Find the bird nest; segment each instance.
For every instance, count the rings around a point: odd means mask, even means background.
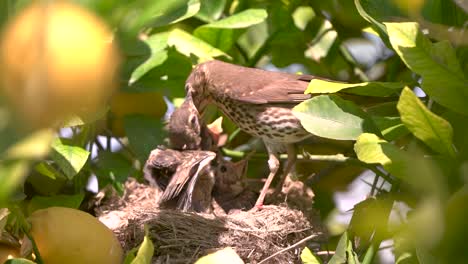
[[[153,263],[192,263],[202,256],[226,247],[232,247],[245,263],[298,263],[301,251],[306,245],[313,251],[318,250],[321,244],[326,238],[315,212],[310,210],[312,202],[307,203],[309,210],[300,210],[291,208],[285,203],[279,206],[269,205],[258,211],[250,211],[232,210],[227,214],[214,210],[212,214],[186,213],[176,210],[158,208],[157,202],[160,192],[156,189],[130,179],[126,184],[125,194],[121,197],[115,194],[109,195],[97,202],[96,212],[100,220],[112,229],[117,236],[123,247],[127,251],[140,245],[145,234],[144,227],[148,226],[150,236],[155,246],[155,253],[153,257]],[[299,197],[294,196],[295,207],[300,206]]]

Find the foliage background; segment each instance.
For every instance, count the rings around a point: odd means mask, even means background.
[[[141,180],[141,169],[150,151],[158,145],[165,143],[164,114],[167,108],[163,98],[176,105],[184,95],[184,83],[194,64],[215,58],[242,65],[295,72],[299,71],[359,85],[337,85],[326,82],[312,82],[307,92],[323,94],[296,107],[304,126],[311,132],[328,140],[321,144],[301,147],[315,162],[299,163],[297,177],[311,186],[316,196],[314,207],[320,211],[324,219],[334,210],[333,193],[343,189],[365,169],[369,169],[375,174],[369,198],[355,205],[351,221],[340,241],[333,262],[371,262],[382,240],[393,239],[396,263],[434,262],[463,263],[468,257],[464,240],[468,237],[465,220],[468,215],[467,159],[468,155],[467,133],[468,95],[467,68],[468,56],[466,28],[468,7],[464,1],[440,0],[371,0],[313,1],[289,0],[276,1],[242,0],[108,1],[78,0],[74,1],[95,12],[115,29],[115,41],[121,49],[124,58],[121,70],[118,91],[100,113],[88,120],[76,117],[63,128],[50,130],[26,131],[15,120],[7,119],[11,111],[0,96],[0,192],[0,207],[21,207],[27,214],[37,209],[57,205],[86,209],[86,201],[92,194],[85,189],[91,175],[97,176],[99,191],[109,184],[122,193],[125,180],[130,176]],[[0,1],[0,27],[30,2],[24,0]],[[226,148],[231,150],[246,143],[250,138],[225,119],[224,128],[231,138]],[[249,177],[262,177],[267,169],[265,159],[259,155],[249,165]],[[343,100],[332,94],[339,91],[355,95],[360,99],[354,101]],[[405,204],[409,214],[395,216],[396,204]],[[207,119],[214,120],[219,113],[213,110]],[[323,162],[324,154],[331,155],[332,162]],[[378,180],[386,182],[386,189],[377,185]],[[332,136],[327,132],[341,124]],[[7,222],[7,217],[0,221],[2,228]],[[234,152],[234,158],[239,158],[243,153]],[[368,106],[375,100],[385,102]]]

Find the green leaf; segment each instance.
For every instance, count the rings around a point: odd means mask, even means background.
[[[373,134],[365,133],[359,136],[354,146],[354,149],[357,155],[358,159],[366,163],[373,164],[379,164],[383,166],[387,171],[393,174],[398,177],[403,178],[405,177],[407,168],[410,163],[407,154],[403,151],[397,148],[395,145],[391,144],[375,135]]]
[[[150,264],[151,262],[152,257],[154,253],[154,246],[149,235],[148,227],[146,225],[145,228],[145,236],[143,241],[138,249],[136,253],[136,249],[132,249],[127,255],[125,259],[124,264]]]
[[[132,175],[136,171],[133,167],[132,161],[125,158],[121,153],[104,151],[99,153],[96,165],[97,169],[95,171],[99,184],[99,190],[110,184],[121,194],[123,194],[124,188],[124,183],[130,175]]]
[[[262,9],[249,9],[241,12],[215,22],[198,27],[194,32],[195,36],[220,49],[221,50],[226,51],[230,49],[240,34],[234,30],[238,29],[242,29],[261,23],[266,19],[267,15],[266,11]]]
[[[318,93],[335,93],[341,91],[354,94],[366,96],[372,96],[385,97],[394,95],[398,95],[399,91],[404,88],[404,84],[400,83],[382,82],[370,82],[356,83],[352,84],[333,81],[328,81],[317,79],[313,79],[309,84],[305,92],[313,94]]]
[[[341,264],[345,263],[350,264],[356,264],[360,263],[358,259],[357,255],[353,250],[352,242],[349,240],[347,232],[344,232],[339,241],[337,247],[335,251],[335,253],[328,263],[331,264]]]
[[[399,101],[397,107],[400,113],[402,121],[405,125],[413,134],[436,152],[454,157],[456,154],[453,148],[453,131],[450,123],[430,111],[409,88],[405,88],[402,93]]]
[[[196,264],[210,264],[227,263],[238,264],[242,264],[244,263],[234,249],[230,247],[226,247],[204,256],[198,259],[195,263]]]
[[[300,6],[293,12],[292,16],[294,23],[296,27],[302,30],[305,30],[310,21],[316,16],[316,15],[312,7],[308,6]]]
[[[80,147],[71,145],[68,139],[61,138],[57,138],[52,144],[53,150],[51,154],[51,157],[57,164],[67,177],[68,179],[72,179],[83,167],[86,163],[90,154],[91,153]]]
[[[6,152],[6,159],[39,159],[43,157],[49,153],[50,149],[50,145],[54,137],[54,132],[49,129],[45,129],[33,133],[29,135],[22,139],[14,145],[9,148]]]
[[[391,44],[399,56],[410,69],[422,77],[422,89],[438,103],[454,111],[468,115],[468,108],[465,106],[468,99],[468,83],[457,63],[454,62],[454,51],[448,44],[437,44],[433,45],[420,31],[417,23],[406,22],[408,23],[385,23],[389,36]],[[442,53],[448,53],[442,57]]]
[[[295,116],[300,119],[302,125],[308,132],[321,137],[343,140],[355,140],[361,133],[376,131],[375,126],[369,116],[361,109],[352,102],[342,99],[335,95],[320,95],[303,102],[296,106],[293,110]]]
[[[36,171],[43,175],[52,179],[56,179],[58,174],[60,173],[52,166],[47,162],[45,161],[38,163],[34,168]]]
[[[84,198],[84,194],[77,194],[73,195],[65,195],[45,196],[41,196],[35,195],[31,200],[28,205],[28,213],[30,214],[37,210],[42,209],[49,207],[55,206],[66,207],[76,209],[80,206]]]
[[[178,51],[188,57],[192,54],[198,57],[203,61],[210,60],[216,57],[223,56],[227,58],[232,58],[222,51],[216,48],[204,41],[190,34],[183,30],[179,29],[175,29],[170,32],[168,40],[168,44],[175,47]]]
[[[301,255],[300,257],[303,264],[321,264],[323,263],[321,259],[315,256],[312,252],[308,247],[304,247],[304,248],[301,253]]]
[[[164,32],[162,33],[154,34],[147,39],[143,41],[149,48],[150,52],[149,57],[145,61],[135,68],[130,77],[129,84],[131,84],[135,82],[148,72],[154,68],[161,65],[165,62],[168,57],[168,52],[166,49],[168,45],[169,32]]]
[[[0,161],[0,207],[4,207],[5,205],[4,203],[18,186],[23,183],[25,177],[29,170],[29,162],[25,160],[15,160],[11,161]]]
[[[226,4],[226,0],[204,0],[202,1],[201,2],[201,6],[199,11],[196,15],[196,17],[206,22],[212,22],[218,20],[221,16],[224,10]]]
[[[152,117],[147,116],[139,114],[124,116],[124,128],[130,144],[131,148],[135,151],[140,161],[145,162],[149,155],[151,151],[155,148],[160,144],[162,144],[165,137],[165,134],[163,129],[163,125],[161,121]]]
[[[402,137],[403,136],[409,134],[410,132],[402,122],[400,117],[382,116],[371,116],[372,119],[374,123],[381,133],[384,139],[388,141],[392,141]]]
[[[193,16],[199,11],[200,7],[200,0],[172,0],[170,1],[152,1],[153,3],[150,9],[143,13],[143,17],[146,15],[150,16],[150,22],[145,24],[154,27],[158,27],[167,25],[175,23]]]

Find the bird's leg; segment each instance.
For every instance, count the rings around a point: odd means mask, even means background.
[[[287,155],[288,155],[284,170],[282,175],[281,176],[280,180],[276,186],[273,196],[275,196],[279,194],[282,190],[285,180],[286,179],[293,168],[296,162],[297,158],[294,145],[292,144],[288,144],[287,147]]]
[[[280,166],[279,157],[279,155],[267,145],[267,148],[269,155],[268,163],[270,171],[269,175],[256,202],[254,207],[254,211],[256,209],[260,209],[263,205],[263,204],[265,197],[270,185]]]

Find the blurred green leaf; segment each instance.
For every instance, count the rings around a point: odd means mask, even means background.
[[[178,51],[188,57],[192,54],[196,56],[202,60],[200,61],[210,60],[216,57],[223,56],[227,58],[231,58],[229,55],[220,50],[216,48],[204,41],[190,34],[183,30],[179,29],[175,29],[170,32],[168,40],[168,44],[171,46],[175,46]]]
[[[213,46],[218,48],[221,50],[226,51],[230,49],[239,35],[234,29],[243,29],[262,22],[267,18],[267,14],[265,10],[261,9],[248,9],[230,16],[221,20],[200,26],[194,31],[194,35],[199,38],[202,39]]]
[[[50,149],[50,145],[54,137],[54,132],[49,129],[45,129],[33,133],[23,138],[12,146],[6,151],[6,159],[38,159],[43,157],[49,153]]]
[[[299,104],[293,109],[295,116],[299,118],[301,123],[308,132],[321,137],[342,140],[354,140],[361,134],[365,132],[372,132],[377,130],[370,117],[361,109],[352,102],[342,99],[335,95],[320,95]]]
[[[332,50],[333,44],[335,44],[336,38],[338,37],[338,33],[333,28],[333,26],[330,21],[324,20],[320,28],[316,34],[316,37],[312,41],[312,43],[305,52],[305,56],[319,62],[323,60],[321,59],[327,57]]]
[[[161,121],[157,119],[147,116],[139,114],[135,114],[124,117],[124,126],[126,134],[129,140],[130,145],[137,155],[140,161],[145,162],[149,155],[151,151],[157,147],[158,145],[162,144],[165,137],[165,133],[163,129],[163,125]]]
[[[464,114],[468,114],[468,109],[465,104],[468,99],[468,82],[465,78],[458,64],[454,63],[454,50],[445,44],[438,44],[434,45],[420,32],[418,24],[410,22],[406,23],[385,23],[392,46],[400,57],[410,69],[422,77],[422,89],[433,99],[440,104],[450,109]],[[440,57],[442,53],[449,53],[444,56]]]
[[[335,251],[335,253],[328,263],[331,264],[341,264],[345,263],[350,264],[359,264],[360,262],[358,259],[357,255],[353,250],[352,242],[349,240],[347,232],[344,232],[339,241],[337,247]]]
[[[51,157],[57,164],[67,177],[68,179],[72,179],[76,174],[78,174],[83,167],[86,163],[90,154],[87,150],[77,146],[73,146],[69,139],[59,138],[52,143],[52,150]]]
[[[373,242],[379,241],[388,238],[388,223],[389,217],[393,204],[393,200],[386,196],[381,195],[380,197],[376,198],[371,197],[354,205],[352,217],[350,221],[348,231],[353,237],[357,237],[359,239],[360,243],[359,249],[363,250]]]
[[[315,17],[315,13],[312,7],[306,6],[301,6],[297,8],[296,9],[292,15],[294,22],[294,23],[298,29],[305,30],[306,28],[308,23]]]
[[[309,84],[307,89],[304,93],[335,93],[341,91],[348,93],[366,96],[373,96],[384,97],[397,95],[402,88],[403,90],[404,84],[400,83],[384,82],[374,82],[352,83],[345,83],[333,81],[329,81],[318,79],[313,79]]]
[[[49,207],[55,206],[66,207],[76,209],[80,206],[84,198],[84,194],[80,194],[70,195],[65,195],[45,196],[41,196],[37,195],[32,198],[28,205],[28,214],[30,214],[37,210],[42,209]]]
[[[4,207],[5,205],[4,203],[18,186],[24,182],[24,178],[29,170],[29,163],[25,160],[15,160],[11,161],[0,161],[0,207]]]
[[[204,0],[202,1],[201,2],[201,6],[199,11],[196,15],[196,17],[206,22],[212,22],[218,20],[221,16],[224,10],[226,4],[226,0]]]
[[[402,93],[397,107],[401,115],[401,120],[405,125],[413,134],[436,152],[454,157],[456,154],[453,148],[453,131],[449,122],[431,112],[407,86]]]
[[[301,253],[301,255],[300,257],[303,264],[321,264],[323,263],[321,259],[315,256],[312,252],[308,247],[304,247],[304,248]]]
[[[52,166],[48,163],[44,161],[39,163],[33,168],[39,173],[52,179],[56,179],[59,172]]]

